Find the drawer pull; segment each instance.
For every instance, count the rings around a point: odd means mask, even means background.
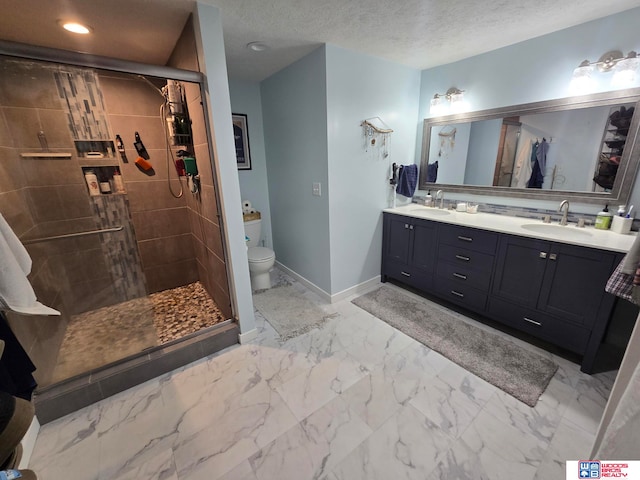
[[[547,252],[540,252],[539,254],[539,258],[546,259],[547,257]]]
[[[470,261],[470,257],[465,256],[457,254],[455,256],[456,259],[462,260],[467,262]]]
[[[410,230],[413,230],[414,228],[413,224],[412,226],[411,224],[409,227]]]
[[[409,225],[408,224],[404,224],[404,228],[407,229],[409,228]]]
[[[556,261],[557,257],[557,254],[550,254],[549,257],[550,260],[555,261]]]
[[[467,278],[467,276],[462,274],[456,273],[454,271],[453,276],[459,279],[466,280]]]
[[[457,238],[462,241],[468,242],[472,242],[474,240],[470,237],[462,236],[458,236]]]
[[[537,326],[542,326],[542,323],[536,321],[528,318],[527,317],[523,317],[523,319],[527,322],[528,322]]]
[[[462,293],[458,292],[454,290],[451,290],[451,294],[452,294],[460,298],[464,298],[465,295]]]
[[[409,277],[411,277],[411,274],[403,271],[399,272],[404,276]]]

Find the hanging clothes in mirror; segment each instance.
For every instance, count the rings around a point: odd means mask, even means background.
[[[544,180],[544,174],[546,167],[547,154],[549,149],[549,145],[545,138],[543,138],[542,142],[535,145],[535,149],[532,149],[532,171],[531,176],[527,184],[527,188],[542,188]]]

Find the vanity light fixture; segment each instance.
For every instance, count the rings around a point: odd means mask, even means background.
[[[612,87],[617,88],[626,88],[634,86],[636,81],[636,75],[640,62],[635,51],[631,51],[625,56],[619,51],[609,51],[602,55],[595,63],[585,59],[574,71],[570,85],[571,92],[575,94],[585,94],[590,93],[595,89],[596,81],[593,75],[596,70],[601,73],[614,72],[610,82]]]
[[[468,110],[468,105],[464,98],[464,90],[461,90],[455,87],[450,87],[445,94],[440,94],[436,93],[430,102],[430,114],[437,116],[445,115],[449,113],[460,113]]]

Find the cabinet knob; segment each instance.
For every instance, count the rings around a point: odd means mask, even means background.
[[[410,230],[413,230],[414,228],[413,224],[412,226],[411,224],[409,227]]]
[[[409,228],[409,225],[408,224],[404,224],[404,228],[407,229]]]
[[[546,259],[547,257],[547,252],[540,252],[539,254],[539,258]]]
[[[550,254],[549,257],[550,260],[555,261],[557,258],[557,254],[553,253],[555,254]]]

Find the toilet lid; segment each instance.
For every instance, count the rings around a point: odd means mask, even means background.
[[[274,257],[274,253],[271,249],[264,247],[250,247],[247,252],[249,261],[255,262],[259,262],[269,260]]]

